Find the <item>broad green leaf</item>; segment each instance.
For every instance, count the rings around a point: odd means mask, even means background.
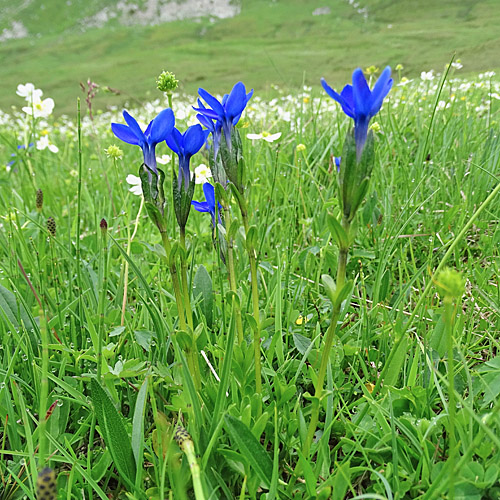
[[[225,420],[226,428],[230,436],[247,460],[250,465],[255,471],[262,482],[269,488],[271,483],[273,463],[268,454],[246,425],[236,418],[230,415],[226,415]]]
[[[129,436],[126,431],[122,418],[119,414],[109,396],[95,379],[91,379],[91,398],[95,409],[97,421],[99,425],[102,436],[113,458],[113,462],[122,478],[130,487],[134,487],[136,472],[136,466]]]
[[[194,288],[193,292],[196,297],[201,296],[200,307],[205,317],[208,326],[212,328],[213,320],[213,304],[214,300],[213,295],[213,286],[211,277],[204,266],[200,265],[195,275],[193,284]]]
[[[33,326],[29,318],[23,305],[17,303],[15,296],[11,291],[0,285],[0,308],[4,313],[9,321],[17,328],[21,328],[21,321],[27,329],[32,329]]]

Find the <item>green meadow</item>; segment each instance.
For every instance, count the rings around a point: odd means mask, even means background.
[[[348,2],[306,2],[279,2],[243,2],[241,15],[212,23],[185,21],[147,27],[108,26],[75,34],[75,25],[107,3],[88,2],[80,11],[58,9],[55,2],[32,3],[15,12],[2,0],[0,12],[23,16],[25,26],[42,37],[2,42],[0,113],[0,500],[172,500],[253,499],[497,500],[500,496],[500,79],[495,75],[498,10],[493,2],[371,2],[365,22]],[[360,65],[373,92],[361,94],[359,80],[354,81],[355,105],[344,92],[342,107],[318,85],[321,75],[339,92]],[[212,95],[231,93],[219,106],[201,90],[205,105],[232,119],[200,120],[214,129],[206,142],[195,110],[200,85]],[[78,83],[86,78],[124,91],[115,96],[100,90],[89,109]],[[181,86],[173,93],[158,91],[154,81],[163,68],[175,72]],[[368,136],[352,135],[353,113],[358,132],[365,103],[370,103]],[[392,88],[379,92],[385,65],[392,66]],[[186,169],[184,150],[189,157],[190,187],[178,179]],[[230,91],[239,79],[252,97]],[[329,4],[331,14],[312,17],[312,10]],[[172,108],[178,135],[167,124]],[[26,81],[43,90],[42,101]]]
[[[16,104],[12,94],[18,83],[33,82],[57,100],[56,113],[75,113],[75,96],[79,94],[79,83],[88,79],[120,91],[120,96],[100,93],[96,99],[98,107],[139,99],[143,101],[153,98],[151,92],[155,76],[163,69],[182,75],[181,91],[193,95],[201,87],[209,85],[214,91],[223,93],[239,80],[262,92],[274,83],[295,91],[304,84],[318,86],[321,76],[339,85],[348,80],[354,66],[379,66],[403,64],[409,77],[417,76],[424,70],[441,70],[455,52],[462,61],[468,74],[499,69],[498,57],[500,13],[496,0],[430,1],[401,1],[373,0],[364,4],[360,1],[357,9],[347,1],[245,0],[241,3],[241,14],[233,18],[211,21],[205,17],[198,22],[187,20],[152,26],[123,26],[114,18],[103,28],[86,28],[84,20],[114,2],[62,2],[51,0],[36,0],[19,5],[6,0],[0,0],[0,32],[14,20],[22,21],[28,32],[37,36],[0,42],[0,78],[3,90],[0,96],[0,110]],[[330,7],[330,14],[313,16],[312,12],[321,7]],[[356,11],[364,6],[368,10],[367,19]],[[146,7],[138,1],[139,10]]]

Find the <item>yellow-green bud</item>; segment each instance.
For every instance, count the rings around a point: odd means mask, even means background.
[[[400,71],[404,69],[403,65],[401,64],[397,64],[395,68],[396,71]]]
[[[465,280],[459,272],[450,268],[445,268],[435,277],[435,282],[439,292],[443,299],[458,299],[464,294]]]
[[[163,71],[159,76],[156,81],[157,86],[158,90],[163,91],[161,92],[171,93],[176,90],[178,86],[179,80],[176,79],[174,74],[170,72]]]
[[[104,150],[106,154],[109,158],[118,159],[122,159],[123,155],[123,151],[117,146],[115,145],[111,145],[106,149]]]
[[[306,146],[305,145],[301,143],[296,146],[296,150],[297,152],[301,152],[306,150]]]
[[[379,68],[373,65],[366,68],[366,71],[365,71],[367,75],[373,75],[379,72],[380,70]]]

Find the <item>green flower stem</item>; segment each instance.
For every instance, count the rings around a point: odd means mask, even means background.
[[[237,287],[236,283],[234,265],[233,242],[232,238],[229,238],[227,244],[227,267],[229,278],[230,288],[233,293],[237,295]],[[238,342],[240,345],[243,341],[243,327],[241,315],[241,310],[234,297],[233,298],[233,310],[236,320],[236,326],[238,337]],[[228,206],[223,206],[224,210],[226,225],[228,229],[230,226],[230,212]]]
[[[188,325],[192,332],[194,331],[192,310],[190,302],[190,297],[187,276],[187,263],[184,255],[181,259],[181,283],[183,292],[185,309],[187,320]],[[181,246],[186,255],[185,234],[185,228],[180,228],[180,240]]]
[[[254,248],[247,247],[248,255],[250,264],[253,316],[256,323],[256,328],[254,332],[254,349],[255,369],[256,393],[260,395],[262,394],[261,361],[261,354],[260,349],[261,345],[260,336],[260,323],[259,300],[257,264],[256,252]],[[249,227],[248,216],[248,211],[245,200],[242,195],[238,200],[244,226],[245,234],[248,234]]]
[[[337,324],[339,317],[341,305],[341,301],[336,301],[333,306],[331,321],[326,333],[325,343],[322,349],[320,365],[315,388],[315,394],[312,403],[311,417],[307,435],[302,452],[307,460],[319,419],[320,403],[328,364],[330,357],[330,353],[333,342]],[[347,258],[349,249],[349,246],[341,246],[339,249],[336,288],[337,292],[341,291],[345,283]],[[350,222],[344,217],[342,220],[342,225],[349,241]]]
[[[78,290],[78,318],[77,322],[78,326],[78,331],[76,331],[76,338],[81,341],[83,330],[84,307],[83,304],[83,292],[81,266],[81,243],[80,239],[81,233],[81,223],[82,215],[81,206],[82,184],[83,169],[82,146],[81,115],[80,100],[78,97],[77,102],[77,116],[78,154],[78,173],[77,196],[76,232],[75,252],[76,254],[76,278]],[[80,348],[80,342],[74,344]]]
[[[188,330],[185,317],[185,311],[183,301],[181,288],[175,262],[170,262],[171,245],[167,234],[165,231],[161,231],[162,240],[166,253],[172,280],[176,302],[178,309],[179,323],[180,329],[187,332]],[[189,349],[186,349],[186,356],[190,372],[193,378],[194,384],[197,390],[201,389],[201,380],[196,347],[194,341],[193,344]]]
[[[449,498],[454,498],[454,473],[456,444],[455,429],[455,418],[456,410],[454,381],[453,334],[454,312],[453,298],[445,296],[443,300],[444,304],[444,320],[447,343],[448,367],[448,415],[449,425],[448,429],[449,437],[448,455],[449,467]]]
[[[49,343],[47,319],[44,311],[40,304],[39,312],[41,341],[42,345],[41,362],[41,390],[39,404],[39,466],[42,467],[45,465],[45,459],[47,452],[46,419],[48,394],[49,384],[48,380],[49,362],[49,351],[48,347]]]
[[[97,358],[97,378],[100,382],[102,371],[102,350],[103,340],[105,333],[104,324],[105,308],[108,285],[108,242],[105,233],[103,232],[101,237],[102,245],[102,267],[103,271],[102,278],[102,286],[99,294],[98,313],[99,318],[98,333]]]
[[[191,437],[184,428],[178,427],[175,435],[175,439],[181,449],[185,454],[191,471],[194,492],[196,500],[205,500],[205,495],[202,484],[201,478],[200,467],[197,461],[195,447]]]
[[[167,260],[169,263],[169,269],[171,274],[175,297],[178,309],[180,329],[187,331],[184,307],[182,299],[181,289],[178,277],[176,266],[174,262],[170,263],[171,244],[167,233],[162,231],[161,236],[164,248],[166,252]]]

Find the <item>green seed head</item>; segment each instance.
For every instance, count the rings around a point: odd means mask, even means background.
[[[459,272],[450,268],[445,268],[436,276],[435,281],[440,295],[445,299],[457,300],[464,294],[465,280]]]
[[[36,209],[39,213],[42,211],[43,207],[43,191],[40,189],[38,189],[36,193]]]
[[[55,474],[53,470],[47,467],[42,470],[38,475],[37,479],[36,496],[37,500],[56,500],[57,498],[56,478]]]
[[[156,81],[158,90],[163,92],[170,93],[177,89],[179,81],[176,79],[174,74],[170,72],[163,71],[159,76]]]
[[[51,236],[54,237],[56,236],[56,223],[53,217],[49,217],[47,220],[46,224],[47,228],[48,231]]]

